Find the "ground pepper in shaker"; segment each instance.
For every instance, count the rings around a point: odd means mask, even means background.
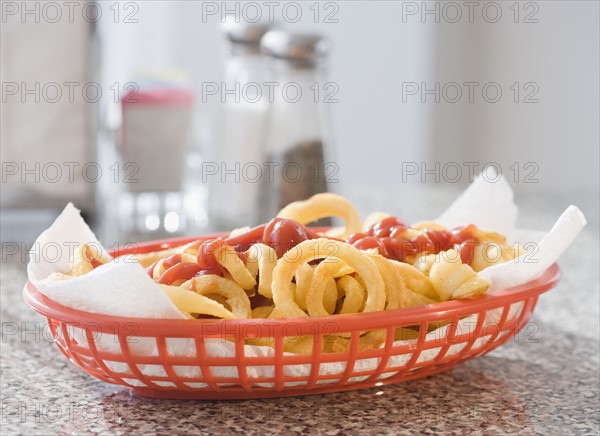
[[[312,34],[301,34],[282,31],[270,31],[261,39],[261,48],[265,56],[273,91],[271,97],[265,125],[263,144],[266,170],[261,179],[259,221],[264,221],[275,215],[279,210],[291,202],[306,199],[315,194],[328,191],[328,176],[336,172],[336,167],[333,162],[326,164],[326,158],[331,157],[331,143],[329,139],[329,124],[324,89],[326,85],[326,59],[329,52],[329,43],[325,38]],[[329,223],[319,222],[324,225]]]

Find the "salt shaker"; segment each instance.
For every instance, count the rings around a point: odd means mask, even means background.
[[[226,40],[225,73],[220,94],[221,98],[217,133],[211,162],[205,164],[210,166],[208,213],[211,227],[217,230],[225,230],[255,224],[258,206],[258,194],[260,174],[256,173],[262,164],[260,142],[263,136],[263,129],[268,103],[262,89],[264,78],[263,56],[260,51],[260,40],[268,30],[268,24],[240,22],[230,19],[221,26]]]
[[[261,48],[267,59],[267,65],[273,90],[265,127],[263,146],[264,161],[269,171],[263,175],[260,193],[259,221],[266,221],[275,215],[282,208],[291,202],[305,199],[315,194],[327,191],[330,183],[334,181],[337,167],[332,159],[329,123],[326,99],[323,89],[328,87],[326,81],[326,63],[329,50],[329,41],[317,35],[292,33],[282,31],[269,31],[262,39]]]

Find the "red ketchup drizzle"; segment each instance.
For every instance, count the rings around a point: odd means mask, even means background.
[[[232,247],[244,262],[246,258],[245,252],[255,243],[263,243],[273,248],[279,258],[297,245],[306,240],[320,238],[318,234],[295,221],[281,218],[275,218],[269,222],[256,227],[243,234],[230,238],[218,238],[195,243],[190,246],[197,249],[197,262],[182,262],[182,254],[174,254],[164,259],[163,264],[166,269],[159,279],[158,283],[168,284],[181,280],[188,280],[194,277],[207,274],[223,275],[224,270],[217,260],[215,254],[226,245]],[[382,255],[388,258],[403,261],[423,253],[434,254],[454,248],[459,251],[463,263],[469,264],[473,261],[475,244],[479,243],[472,233],[477,229],[472,225],[447,231],[428,229],[412,239],[404,239],[402,234],[411,227],[396,217],[387,217],[369,228],[364,232],[354,233],[346,241],[361,250],[377,248]],[[152,277],[157,261],[145,270]]]
[[[174,254],[172,255],[167,257],[163,260],[163,264],[166,268],[171,267],[178,263],[180,263],[182,259],[182,255],[180,254]]]
[[[197,262],[200,267],[200,271],[205,274],[216,274],[220,275],[223,271],[222,267],[218,262],[216,256],[217,252],[224,247],[225,243],[220,237],[216,239],[206,241],[199,246],[197,253]]]
[[[401,232],[410,227],[407,225],[397,217],[388,217],[375,224],[370,227],[367,232],[370,236],[374,236],[379,238],[392,236],[392,230],[394,233]]]
[[[470,225],[453,229],[451,233],[452,233],[455,243],[458,245],[457,249],[461,256],[461,262],[469,264],[473,262],[475,251],[475,247],[479,241],[472,235],[476,230],[476,226],[472,224]]]
[[[363,250],[374,248],[378,248],[379,252],[385,257],[405,262],[409,257],[413,257],[423,253],[434,254],[454,248],[460,252],[462,263],[472,263],[474,254],[474,247],[478,242],[472,233],[477,229],[474,225],[458,228],[451,231],[443,231],[428,229],[412,239],[406,239],[401,235],[410,227],[396,217],[387,217],[369,228],[364,232],[353,234],[348,238],[348,242],[357,248]]]
[[[102,265],[104,263],[94,258],[90,258],[90,263],[93,269],[94,269]]]
[[[160,277],[157,282],[161,284],[170,284],[174,282],[182,279],[187,280],[193,277],[202,270],[202,267],[196,263],[192,262],[181,262],[167,269]]]
[[[158,260],[154,262],[149,266],[145,269],[146,273],[152,278],[153,277],[153,273],[154,269],[156,266],[160,261],[161,260]]]
[[[360,250],[366,250],[374,248],[378,249],[380,254],[386,257],[389,257],[387,249],[382,239],[372,236],[366,235],[363,233],[356,233],[358,234],[351,235],[348,241],[350,243]]]
[[[252,229],[247,232],[232,238],[228,238],[225,240],[227,244],[231,246],[239,253],[243,252],[247,250],[254,244],[262,241],[265,228],[268,224],[263,224]]]
[[[181,262],[181,254],[175,254],[164,258],[163,263],[166,269],[173,266],[177,263]],[[147,274],[151,277],[153,277],[154,269],[156,266],[160,261],[161,260],[157,260],[148,267],[146,269]]]
[[[216,253],[226,245],[230,246],[235,250],[243,262],[246,258],[245,251],[249,249],[253,244],[261,242],[272,247],[275,251],[278,257],[305,240],[319,238],[319,235],[295,221],[279,218],[275,218],[268,223],[254,228],[243,234],[230,238],[224,239],[220,238],[208,240],[198,244],[197,263],[187,262],[182,263],[180,254],[169,256],[163,260],[166,270],[158,280],[159,283],[168,284],[181,280],[188,280],[193,277],[208,274],[223,275],[223,268],[217,260]],[[158,261],[146,269],[147,273],[152,277],[154,268]]]

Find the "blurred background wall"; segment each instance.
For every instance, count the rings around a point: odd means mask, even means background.
[[[370,189],[397,187],[399,193],[408,193],[414,185],[451,183],[462,186],[468,184],[470,168],[477,174],[487,163],[499,167],[519,192],[577,191],[589,193],[591,212],[597,215],[599,140],[599,3],[583,1],[522,2],[358,2],[321,2],[317,19],[312,3],[298,4],[303,16],[281,13],[289,2],[279,2],[273,17],[278,26],[295,31],[314,31],[331,39],[333,45],[328,79],[338,85],[337,103],[329,104],[339,177],[335,190],[351,197]],[[33,13],[23,15],[21,2],[3,2],[2,21],[2,206],[63,205],[67,200],[92,208],[95,187],[81,179],[63,186],[20,180],[5,163],[68,161],[87,162],[96,155],[96,119],[101,124],[118,123],[120,106],[109,88],[116,83],[122,89],[137,70],[175,68],[185,71],[196,97],[193,115],[193,145],[206,157],[214,147],[219,99],[202,100],[203,83],[223,81],[221,22],[229,11],[243,10],[247,2],[121,2],[116,10],[106,3],[86,12],[102,11],[101,18],[83,21],[78,8],[71,23],[64,19],[68,11],[62,5],[63,20],[48,24],[52,11],[40,6],[40,22],[35,22],[35,2],[27,2]],[[99,82],[104,92],[102,99],[92,103],[78,99],[68,104],[22,102],[22,91],[10,87],[51,82]],[[426,171],[440,167],[441,180]],[[256,2],[265,16],[269,6]],[[457,178],[455,168],[460,167],[464,173]]]
[[[598,6],[597,2],[523,2],[517,7],[505,4],[498,8],[487,6],[498,2],[475,2],[472,12],[459,1],[461,18],[455,23],[456,9],[439,2],[336,2],[337,8],[327,9],[337,23],[315,23],[312,11],[305,5],[301,20],[295,23],[279,18],[280,26],[297,30],[310,30],[329,37],[333,42],[330,79],[339,84],[338,103],[332,104],[333,127],[342,177],[349,187],[353,184],[399,182],[397,162],[454,161],[498,162],[506,172],[513,163],[536,162],[545,187],[553,188],[597,186],[598,137]],[[104,67],[109,76],[124,80],[135,66],[179,66],[190,72],[197,95],[202,94],[202,82],[219,82],[222,78],[220,22],[227,9],[234,10],[235,3],[220,4],[216,14],[209,14],[201,2],[154,3],[140,8],[140,23],[129,27],[106,22]],[[197,125],[209,129],[214,121],[216,98],[196,108]],[[365,167],[363,156],[366,147],[376,156],[387,157]],[[411,95],[412,88],[406,89],[403,102],[403,83],[419,83],[418,95]],[[443,87],[452,83],[460,84],[462,97],[454,102],[454,86]],[[435,94],[420,95],[428,89],[433,90],[439,82],[438,103]],[[473,100],[469,100],[469,86],[464,82],[473,82]],[[486,101],[482,89],[487,83],[490,102]],[[498,87],[503,94],[495,104],[495,91]],[[357,173],[365,175],[361,180],[350,176]],[[502,15],[495,23],[497,11]]]
[[[95,106],[81,98],[82,85],[92,81],[93,52],[91,25],[82,19],[53,23],[41,18],[41,11],[23,17],[19,14],[11,15],[11,6],[20,11],[20,3],[2,3],[0,50],[0,71],[2,86],[2,96],[0,122],[0,156],[2,163],[2,205],[29,206],[56,206],[71,198],[81,201],[83,207],[91,207],[94,203],[89,201],[94,187],[86,183],[80,172],[73,172],[73,177],[58,177],[55,168],[46,167],[49,183],[45,183],[40,174],[48,163],[81,162],[93,161],[96,157],[95,142],[97,120]],[[89,96],[94,97],[94,91],[91,87]]]

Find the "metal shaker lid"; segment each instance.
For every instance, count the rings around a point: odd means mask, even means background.
[[[236,22],[236,17],[229,15],[221,26],[223,33],[228,40],[233,43],[256,45],[258,46],[264,34],[268,32],[269,28],[269,23],[262,22],[250,23],[243,20]]]
[[[274,58],[288,61],[295,64],[310,66],[316,65],[320,61],[327,57],[330,50],[330,41],[324,37],[315,34],[305,33],[292,33],[284,31],[274,30],[268,32],[262,37],[261,44],[261,49],[263,53]]]

